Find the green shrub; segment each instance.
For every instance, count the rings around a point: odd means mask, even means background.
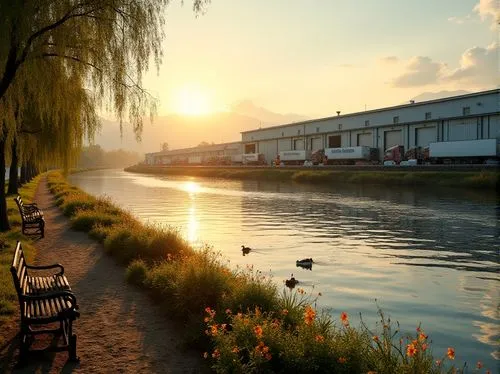
[[[126,273],[126,278],[129,283],[139,286],[142,286],[146,278],[148,272],[148,268],[144,261],[140,260],[135,260],[130,263],[127,268]]]
[[[71,227],[76,230],[80,231],[89,232],[95,225],[104,226],[111,226],[120,223],[121,221],[119,216],[100,211],[88,210],[82,210],[77,212],[71,219]]]

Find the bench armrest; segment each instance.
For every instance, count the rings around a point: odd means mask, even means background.
[[[28,213],[39,212],[41,213],[42,211],[35,205],[36,206],[27,205],[29,204],[24,204],[23,209]]]
[[[31,270],[46,270],[55,268],[59,268],[61,270],[55,275],[63,275],[64,273],[64,267],[60,264],[51,264],[53,265],[36,266],[30,265],[26,265],[26,269],[27,268]]]
[[[33,301],[40,300],[55,299],[61,297],[65,297],[69,298],[71,303],[71,307],[78,310],[78,306],[77,302],[76,297],[72,292],[68,291],[56,291],[54,292],[49,292],[37,295],[28,295],[24,294],[20,297],[26,301]]]

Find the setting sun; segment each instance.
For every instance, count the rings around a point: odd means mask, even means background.
[[[185,86],[181,89],[180,89],[176,96],[176,111],[180,114],[192,116],[204,115],[209,113],[213,111],[210,104],[209,95],[202,89],[198,87],[192,86]]]

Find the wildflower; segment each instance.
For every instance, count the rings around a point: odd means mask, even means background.
[[[436,360],[435,362],[437,366],[441,366],[442,361],[440,360]]]
[[[208,357],[208,352],[204,352],[203,355],[204,359],[207,359]]]
[[[478,369],[481,369],[483,366],[482,362],[478,361],[476,365],[477,370]]]
[[[449,347],[447,350],[447,355],[450,360],[454,360],[455,358],[455,352],[454,348]]]
[[[232,313],[230,309],[228,307],[225,311],[226,314],[230,315]]]
[[[236,316],[237,318],[241,319],[242,317],[242,313],[240,312],[238,312]]]
[[[221,324],[221,330],[223,331],[227,330],[226,329],[227,324],[223,323],[225,324]]]
[[[342,312],[340,316],[341,320],[344,325],[345,326],[349,326],[349,322],[348,315],[346,312]]]
[[[215,324],[210,327],[211,329],[211,335],[213,336],[217,336],[218,331],[218,327],[217,324]]]
[[[271,355],[269,352],[269,347],[265,345],[263,341],[260,341],[258,345],[255,348],[255,352],[261,356],[265,356],[264,357],[269,360],[271,359]]]
[[[407,356],[412,357],[417,353],[417,350],[414,344],[408,344],[407,347],[407,351],[406,349]]]
[[[317,340],[315,341],[320,343],[324,342],[325,339],[324,338],[322,335],[316,335],[315,340]]]
[[[379,341],[379,337],[375,335],[374,337],[373,335],[373,339],[376,343],[377,342]]]
[[[239,348],[238,347],[234,347],[232,350],[232,352],[237,354],[238,352],[239,354]]]
[[[274,328],[278,328],[280,325],[280,321],[278,319],[274,319],[271,323],[271,326]]]
[[[205,317],[204,320],[205,324],[206,323],[210,321],[210,318],[209,317]]]
[[[311,306],[307,306],[304,313],[304,320],[306,324],[307,325],[311,325],[315,319],[316,313],[312,307]]]
[[[342,364],[346,363],[347,361],[348,360],[344,357],[339,357],[338,362]]]
[[[257,338],[261,338],[263,333],[262,327],[259,325],[257,325],[256,327],[255,325],[254,332],[257,337]]]
[[[206,335],[210,335],[210,331],[207,329],[206,328],[205,333]]]
[[[419,334],[421,331],[422,331],[420,327],[417,327],[416,330]]]
[[[428,335],[427,335],[422,332],[419,334],[419,338],[417,338],[421,341],[425,341],[428,337]]]
[[[270,361],[272,359],[272,355],[269,353],[268,352],[265,356],[266,360]]]
[[[288,310],[287,309],[283,309],[282,312],[283,315],[287,315],[288,314]]]
[[[261,312],[258,306],[256,306],[255,309],[255,316],[257,316],[257,317],[261,315]]]
[[[421,346],[422,351],[424,351],[428,348],[428,344],[427,343],[423,343]]]
[[[216,359],[220,358],[220,351],[217,349],[216,348],[212,354],[212,357]]]

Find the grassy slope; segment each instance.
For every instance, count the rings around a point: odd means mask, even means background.
[[[455,171],[393,170],[383,171],[377,170],[369,171],[347,170],[310,170],[258,168],[214,168],[208,167],[192,168],[163,168],[143,166],[134,166],[124,170],[133,172],[152,173],[150,174],[182,175],[236,179],[268,180],[273,181],[292,181],[300,183],[326,183],[330,184],[343,183],[372,184],[416,186],[439,186],[490,189],[495,189],[500,176],[499,172],[490,170],[480,171]]]

